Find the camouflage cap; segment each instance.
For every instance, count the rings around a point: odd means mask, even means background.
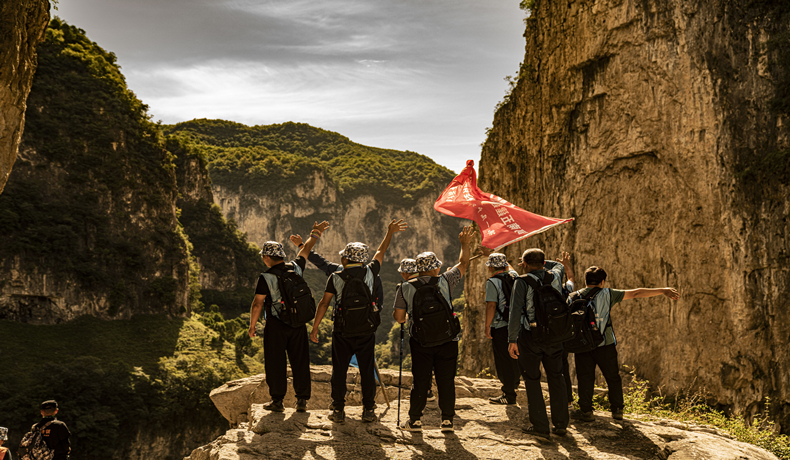
[[[433,270],[442,266],[442,263],[433,252],[423,252],[416,257],[417,267],[419,272],[425,272]]]
[[[368,257],[368,246],[363,243],[357,242],[353,242],[347,244],[345,248],[339,253],[341,257],[353,262],[358,262],[363,263],[367,261]]]
[[[489,255],[488,259],[485,264],[487,266],[493,268],[507,268],[508,264],[507,258],[505,254],[499,253],[493,253]]]
[[[8,439],[7,435],[8,431],[8,428],[4,427],[0,427],[0,440],[5,441],[9,440]]]
[[[281,243],[274,241],[268,241],[263,244],[262,248],[259,253],[262,256],[269,256],[285,258],[286,256],[283,245]]]
[[[403,273],[412,274],[419,273],[417,266],[417,262],[415,259],[407,258],[402,260],[398,269],[398,272]]]

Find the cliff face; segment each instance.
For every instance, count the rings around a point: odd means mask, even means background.
[[[26,102],[36,67],[35,47],[43,39],[44,31],[49,20],[49,0],[4,0],[0,6],[0,193],[2,193],[15,160],[23,131]]]
[[[87,314],[103,318],[127,318],[136,313],[165,313],[178,316],[188,312],[188,246],[178,225],[176,207],[177,187],[172,154],[165,149],[156,125],[147,120],[146,107],[128,90],[112,55],[88,40],[83,31],[55,20],[51,24],[46,39],[39,47],[39,67],[28,102],[26,127],[17,164],[0,200],[0,225],[4,238],[0,253],[0,318],[35,323],[53,324]]]
[[[220,205],[226,218],[235,220],[242,231],[246,232],[250,241],[260,244],[268,240],[280,240],[295,256],[295,248],[288,239],[291,234],[300,234],[304,239],[308,237],[314,221],[328,220],[331,225],[316,247],[316,251],[336,263],[340,262],[339,253],[348,242],[360,241],[370,246],[371,258],[386,232],[386,227],[393,218],[403,219],[409,223],[409,230],[394,237],[385,259],[397,263],[404,258],[413,257],[423,251],[433,251],[445,265],[451,266],[457,262],[459,247],[457,236],[460,226],[458,219],[453,220],[434,211],[432,206],[436,196],[424,196],[407,205],[382,202],[381,197],[373,194],[362,194],[349,198],[342,197],[323,173],[315,171],[303,180],[295,181],[293,186],[276,194],[247,192],[241,187],[234,189],[214,184],[213,190],[216,203]]]
[[[527,247],[541,247],[551,259],[564,249],[572,253],[578,281],[587,267],[595,264],[608,270],[610,288],[677,286],[683,298],[676,303],[662,297],[626,301],[615,308],[613,315],[621,364],[629,364],[666,394],[690,390],[708,392],[710,403],[748,414],[761,409],[766,397],[771,397],[771,410],[786,431],[790,422],[790,260],[790,200],[787,123],[790,6],[782,2],[739,1],[725,2],[611,0],[592,2],[538,2],[526,26],[526,53],[517,84],[496,114],[492,130],[483,148],[480,170],[480,187],[545,216],[575,217],[575,222],[508,248],[509,259],[516,260]],[[466,327],[462,371],[471,375],[494,363],[481,329]],[[483,317],[484,267],[473,265],[467,280],[468,319]]]

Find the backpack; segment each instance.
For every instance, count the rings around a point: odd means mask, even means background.
[[[281,295],[279,317],[286,325],[293,327],[300,327],[311,320],[315,317],[316,305],[310,289],[307,283],[301,275],[295,271],[293,264],[285,264],[286,271],[282,274],[277,276],[278,286]]]
[[[571,302],[569,306],[573,320],[573,325],[575,333],[573,338],[563,344],[566,351],[574,353],[582,353],[591,351],[595,349],[603,342],[604,338],[603,334],[597,326],[594,299],[601,290],[600,288],[594,288],[582,297],[578,292],[574,293],[570,296]]]
[[[407,281],[417,289],[412,299],[413,328],[412,333],[421,346],[426,347],[438,346],[451,341],[460,333],[461,329],[459,318],[452,310],[451,306],[442,293],[438,285],[439,277],[432,277],[428,282],[418,279]]]
[[[346,337],[356,337],[369,335],[375,333],[380,323],[380,313],[376,307],[369,287],[362,278],[355,277],[345,271],[334,274],[341,278],[344,283],[335,321],[340,320],[338,329],[341,336]]]
[[[543,280],[539,281],[527,274],[521,276],[533,290],[533,304],[535,308],[536,326],[532,327],[532,336],[535,341],[542,344],[551,345],[559,344],[574,338],[573,323],[569,308],[561,293],[551,286],[554,276],[549,272],[545,272]]]
[[[515,282],[515,278],[508,272],[504,272],[493,276],[502,282],[502,294],[505,300],[505,307],[500,312],[505,321],[509,320],[510,305],[511,301],[511,297],[513,286]]]
[[[18,454],[21,460],[52,460],[54,456],[54,451],[50,450],[43,438],[42,431],[55,421],[53,419],[42,426],[33,425],[30,432],[25,435],[20,443]]]

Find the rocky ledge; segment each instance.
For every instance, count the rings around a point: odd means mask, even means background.
[[[210,393],[215,405],[231,424],[231,429],[211,443],[194,450],[186,460],[319,459],[430,459],[449,458],[460,459],[569,458],[592,459],[777,459],[774,455],[751,445],[735,441],[711,427],[689,425],[673,421],[615,420],[604,413],[596,413],[596,421],[590,423],[572,422],[566,437],[552,436],[551,440],[537,439],[522,433],[527,414],[522,388],[518,405],[502,406],[488,404],[487,397],[499,394],[498,381],[457,377],[455,433],[443,433],[439,431],[440,416],[436,401],[429,402],[423,418],[424,429],[422,433],[403,432],[397,428],[397,372],[386,370],[381,372],[390,406],[381,391],[377,392],[377,423],[361,423],[358,376],[355,372],[349,373],[349,390],[346,423],[337,425],[328,420],[330,367],[317,365],[313,370],[313,396],[307,413],[297,413],[293,408],[293,394],[287,395],[285,413],[272,413],[261,408],[268,396],[264,375],[259,375],[228,383]],[[407,393],[411,383],[411,375],[404,372],[402,384],[401,419],[406,418],[409,405]]]

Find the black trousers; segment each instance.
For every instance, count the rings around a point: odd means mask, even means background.
[[[564,350],[563,351],[562,359],[563,363],[563,374],[566,387],[567,400],[570,404],[573,400],[572,388],[572,384],[569,372],[569,352]]]
[[[411,420],[419,420],[422,416],[427,400],[427,394],[431,387],[431,376],[435,374],[438,395],[438,404],[441,411],[442,420],[453,420],[455,413],[455,381],[458,353],[458,341],[453,341],[434,347],[423,347],[412,337],[410,343],[412,359],[413,386],[410,395],[410,403],[409,416]]]
[[[496,371],[498,378],[502,385],[502,391],[510,404],[515,402],[517,396],[516,391],[520,383],[520,372],[518,360],[511,358],[508,349],[509,345],[508,340],[508,327],[501,327],[496,329],[491,329],[491,334],[493,338],[492,342]]]
[[[295,394],[298,399],[310,400],[311,394],[311,382],[308,335],[305,326],[293,328],[271,315],[267,320],[264,329],[263,339],[264,343],[264,363],[267,383],[271,397],[273,401],[283,401],[287,391],[287,363],[289,360],[292,372]]]
[[[363,408],[368,409],[375,408],[376,383],[375,376],[375,333],[367,336],[346,338],[333,332],[332,353],[331,394],[334,410],[343,410],[345,405],[346,385],[347,374],[352,356],[356,354],[361,380]]]
[[[546,374],[549,391],[552,422],[555,428],[566,428],[569,420],[566,391],[562,368],[562,345],[545,345],[536,343],[532,337],[531,331],[522,328],[518,339],[519,361],[525,383],[528,402],[529,419],[535,430],[544,433],[550,432],[548,419],[540,381],[541,375],[540,366],[542,362]]]
[[[612,411],[624,409],[622,382],[619,372],[616,344],[605,345],[589,352],[575,354],[575,360],[578,383],[579,403],[580,410],[586,412],[592,411],[592,401],[594,390],[596,364],[599,367],[608,385],[608,397]]]

